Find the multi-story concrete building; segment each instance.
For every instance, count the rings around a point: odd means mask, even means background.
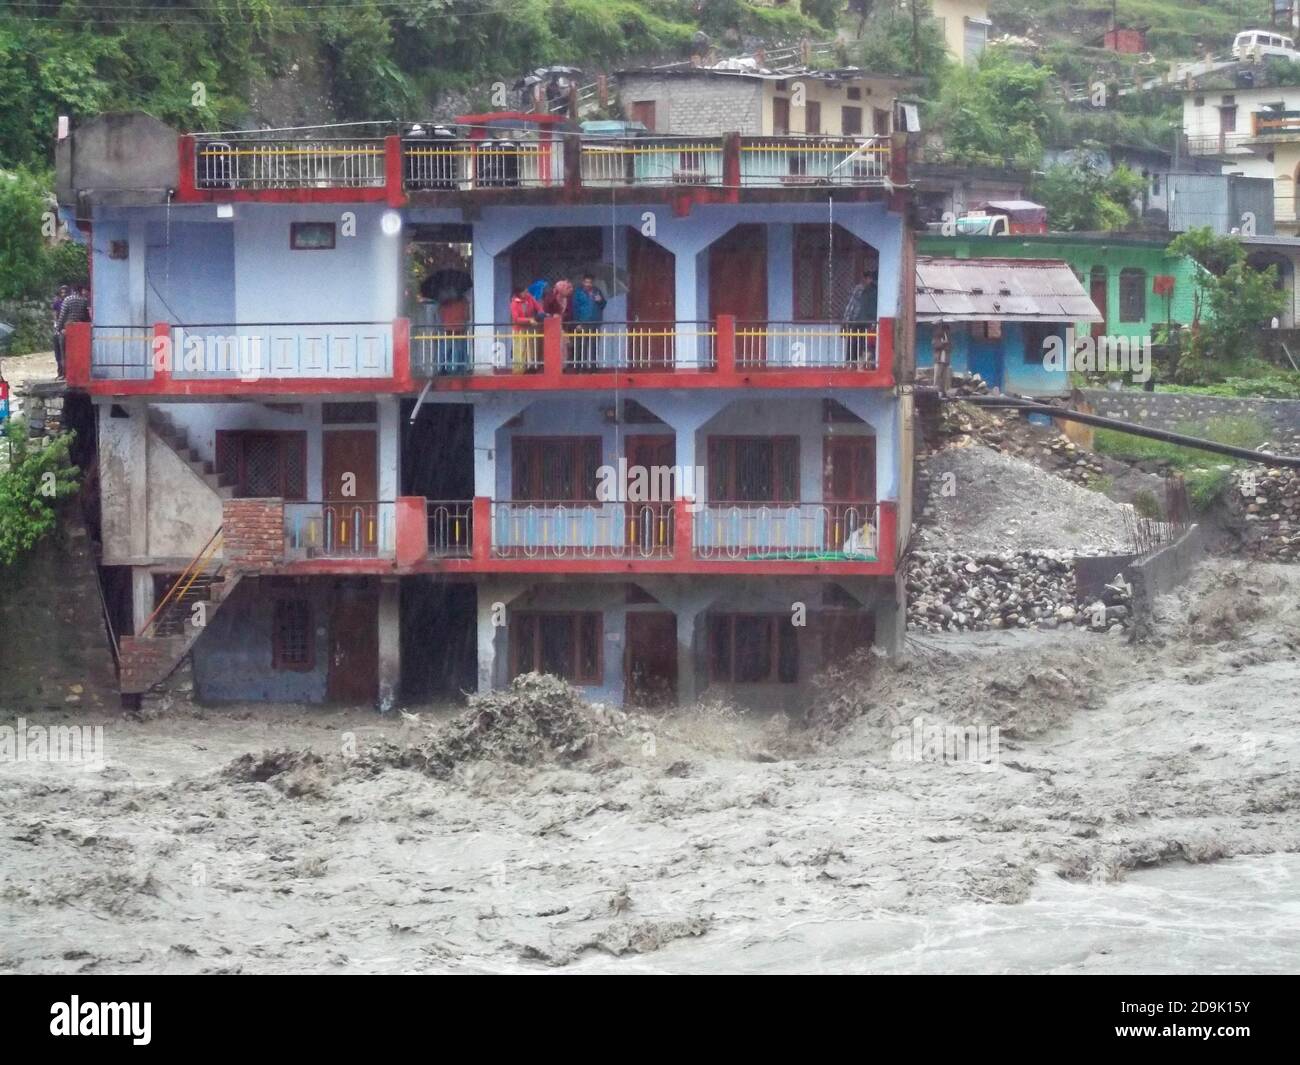
[[[595,138],[570,132],[543,115],[466,115],[456,127],[373,137],[345,133],[181,135],[144,116],[108,116],[86,123],[58,146],[59,192],[92,239],[94,323],[69,328],[68,381],[96,404],[103,566],[131,593],[118,615],[124,693],[145,691],[189,652],[201,700],[378,701],[379,705],[501,685],[529,669],[557,673],[610,701],[688,700],[710,688],[766,703],[788,701],[821,665],[868,641],[889,647],[902,638],[898,558],[908,538],[911,452],[911,381],[913,270],[900,147],[894,139],[710,134]],[[590,272],[609,298],[600,325],[537,314],[520,292],[538,279],[579,281]],[[844,308],[869,269],[878,275],[877,304],[843,321]]]

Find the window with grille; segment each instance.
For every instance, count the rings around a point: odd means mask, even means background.
[[[510,634],[512,673],[516,676],[529,672],[548,673],[575,683],[599,683],[601,679],[601,655],[602,615],[596,612],[560,613],[518,612],[511,616]]]
[[[799,663],[797,634],[787,615],[747,614],[711,614],[707,620],[708,646],[711,680],[722,683],[794,683],[798,681]]]
[[[708,448],[708,489],[711,500],[721,502],[794,502],[799,498],[798,438],[794,437],[710,437]]]
[[[311,606],[308,600],[301,598],[283,598],[275,600],[274,607],[272,637],[272,665],[274,669],[305,672],[314,668],[314,633]]]
[[[1120,294],[1120,322],[1141,322],[1145,320],[1146,314],[1145,302],[1147,271],[1134,267],[1121,269],[1119,281]]]
[[[586,502],[595,501],[601,457],[601,442],[599,437],[537,437],[517,436],[512,439],[512,499],[521,501]]]
[[[828,226],[820,224],[798,224],[795,228],[795,256],[793,282],[795,319],[799,321],[839,321],[856,286],[862,281],[864,268],[869,263],[874,264],[874,254],[869,246],[841,227],[835,225],[828,235]]]
[[[220,431],[216,435],[216,468],[234,489],[237,498],[282,498],[288,500],[304,500],[306,496],[306,432]]]

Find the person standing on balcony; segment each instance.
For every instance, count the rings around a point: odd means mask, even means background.
[[[440,361],[439,369],[443,372],[456,374],[468,372],[469,366],[466,330],[470,312],[468,301],[463,294],[451,289],[443,290],[439,303],[439,313],[445,347],[445,358]]]
[[[607,300],[603,291],[596,285],[594,276],[590,273],[585,273],[573,297],[573,316],[575,323],[575,358],[583,369],[598,369],[600,365],[600,331]]]
[[[522,286],[517,286],[510,303],[510,310],[512,326],[512,365],[514,373],[525,373],[535,365],[536,353],[537,325],[544,316],[542,307],[529,288]]]
[[[74,322],[90,322],[89,291],[87,285],[81,285],[64,298],[55,321],[57,374],[59,378],[64,378],[66,346],[65,330],[67,325]]]
[[[566,364],[572,365],[573,355],[571,338],[572,334],[572,323],[574,319],[574,287],[571,281],[564,278],[555,283],[543,304],[546,314],[560,317],[566,337],[564,359]]]
[[[876,267],[868,263],[864,268],[862,281],[853,289],[843,314],[843,325],[848,336],[846,343],[846,361],[851,365],[859,365],[871,356],[869,332],[878,317],[878,284]]]

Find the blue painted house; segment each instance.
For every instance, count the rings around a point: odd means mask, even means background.
[[[610,701],[690,700],[712,688],[762,703],[792,705],[815,670],[867,642],[896,646],[903,628],[897,562],[909,530],[911,398],[894,387],[912,379],[913,272],[903,151],[886,136],[617,135],[575,132],[546,114],[475,115],[433,131],[407,126],[377,134],[179,134],[143,115],[106,116],[84,124],[59,148],[59,194],[92,238],[95,322],[70,331],[68,380],[96,403],[104,563],[132,593],[119,617],[124,693],[144,692],[188,653],[199,698],[397,703],[491,688],[532,669],[555,673]],[[580,283],[590,273],[606,297],[602,321],[576,322],[554,301],[540,311],[513,297],[535,281]],[[878,271],[878,305],[860,322],[840,318],[867,268]]]
[[[917,376],[932,375],[936,333],[947,332],[952,372],[979,374],[990,387],[1004,392],[1039,397],[1067,395],[1070,390],[1068,373],[1058,360],[1044,360],[1048,350],[1062,351],[1077,323],[1101,323],[1102,317],[1067,264],[1054,260],[1010,259],[965,259],[919,256],[916,261]]]

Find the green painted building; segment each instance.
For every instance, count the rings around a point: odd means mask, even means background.
[[[1194,280],[1198,267],[1191,259],[1167,254],[1167,240],[1121,234],[1019,234],[995,237],[975,236],[945,236],[929,233],[917,235],[917,254],[963,258],[1025,258],[1062,260],[1070,265],[1103,316],[1105,322],[1079,326],[1077,331],[1119,337],[1147,337],[1168,322],[1191,325],[1193,310]]]

